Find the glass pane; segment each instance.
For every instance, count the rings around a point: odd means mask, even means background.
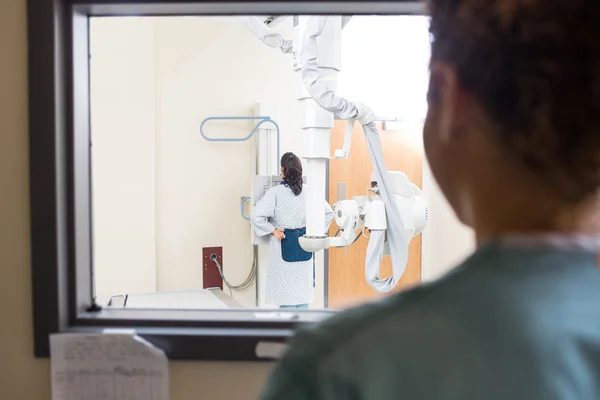
[[[363,229],[367,216],[384,215],[369,205],[380,202],[365,138],[360,124],[355,124],[348,158],[325,160],[342,147],[348,122],[335,119],[312,101],[301,78],[305,29],[312,23],[307,17],[257,17],[254,21],[231,17],[117,17],[92,18],[90,24],[93,229],[95,291],[99,304],[122,307],[194,309],[263,308],[341,309],[413,286],[435,275],[431,254],[450,265],[458,255],[469,250],[471,241],[454,218],[423,163],[422,126],[425,115],[429,47],[428,20],[421,16],[392,16],[329,17],[320,36],[316,72],[341,96],[368,104],[374,112],[388,171],[404,173],[408,180],[397,174],[390,174],[410,191],[407,200],[394,196],[410,234],[406,267],[400,281],[383,291],[374,289],[364,277],[367,249],[382,228]],[[430,204],[439,204],[434,216],[445,223],[445,238],[456,237],[456,243],[447,244],[431,232],[436,221],[428,221]],[[286,161],[287,176],[282,177],[280,157],[289,152],[296,154],[303,167],[303,173]],[[390,256],[385,255],[381,267],[381,277],[392,276]],[[294,177],[303,176],[305,186],[296,194]],[[270,233],[277,228],[285,229],[283,242]],[[356,218],[356,225],[345,225],[343,217]],[[315,239],[317,231],[334,239]],[[325,221],[337,214],[326,233]],[[306,228],[306,243],[293,238],[303,236]],[[315,255],[299,250],[300,243]],[[343,235],[350,244],[340,245]]]

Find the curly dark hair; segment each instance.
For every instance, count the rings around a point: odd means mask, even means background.
[[[507,152],[535,173],[556,197],[567,203],[577,203],[597,192],[600,180],[600,1],[596,0],[429,0],[430,28],[432,43],[431,62],[444,61],[454,68],[461,87],[478,101],[494,126],[497,137]]]
[[[301,160],[293,153],[289,152],[283,155],[281,159],[281,166],[283,169],[284,185],[290,188],[296,196],[302,193],[303,185],[303,172]]]

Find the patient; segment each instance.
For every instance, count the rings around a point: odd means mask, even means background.
[[[600,273],[597,260],[600,252],[600,215],[598,192],[600,177],[600,1],[592,0],[430,0],[432,55],[430,68],[429,109],[424,130],[425,149],[435,178],[460,220],[475,229],[478,248],[473,255],[442,280],[342,313],[297,335],[268,383],[262,399],[275,400],[361,399],[370,400],[405,399],[507,400],[600,399]]]

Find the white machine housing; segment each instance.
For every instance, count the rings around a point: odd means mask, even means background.
[[[329,247],[344,247],[354,242],[357,235],[356,230],[364,228],[372,230],[387,230],[386,206],[377,194],[378,190],[374,176],[371,176],[372,185],[371,192],[376,194],[372,196],[358,196],[350,200],[343,200],[334,204],[335,220],[340,229],[341,235],[337,237],[329,238]],[[428,208],[426,200],[420,188],[410,181],[405,173],[397,171],[388,171],[393,193],[402,221],[406,237],[410,239],[422,233],[428,223]],[[384,255],[388,255],[387,241],[384,250]]]
[[[333,209],[335,214],[335,221],[340,229],[340,236],[329,238],[328,246],[337,247],[344,247],[353,243],[356,237],[356,231],[359,227],[360,217],[360,212],[358,203],[354,200],[343,200],[333,205]]]
[[[396,202],[403,224],[406,233],[413,237],[423,232],[428,220],[428,209],[427,204],[421,189],[409,180],[405,173],[397,171],[388,171],[388,174]],[[377,209],[378,219],[372,214],[365,226],[370,229],[378,229],[376,225],[370,226],[371,221],[375,221],[379,224],[381,208]],[[376,182],[373,174],[371,177],[372,182]],[[370,208],[375,214],[375,209]],[[382,201],[378,200],[382,205]]]

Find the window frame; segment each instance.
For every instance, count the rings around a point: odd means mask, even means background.
[[[317,321],[330,315],[332,311],[299,311],[297,319],[277,321],[257,319],[253,314],[258,310],[176,310],[102,309],[93,304],[90,133],[89,34],[89,16],[231,15],[238,14],[265,15],[319,14],[354,15],[378,14],[385,15],[425,15],[422,1],[264,1],[260,2],[137,0],[126,4],[118,0],[27,0],[28,39],[29,124],[31,257],[34,330],[34,356],[49,357],[49,334],[63,332],[100,332],[109,328],[131,329],[165,351],[169,358],[175,360],[267,361],[256,354],[256,346],[263,341],[282,343],[291,337],[300,325]]]

